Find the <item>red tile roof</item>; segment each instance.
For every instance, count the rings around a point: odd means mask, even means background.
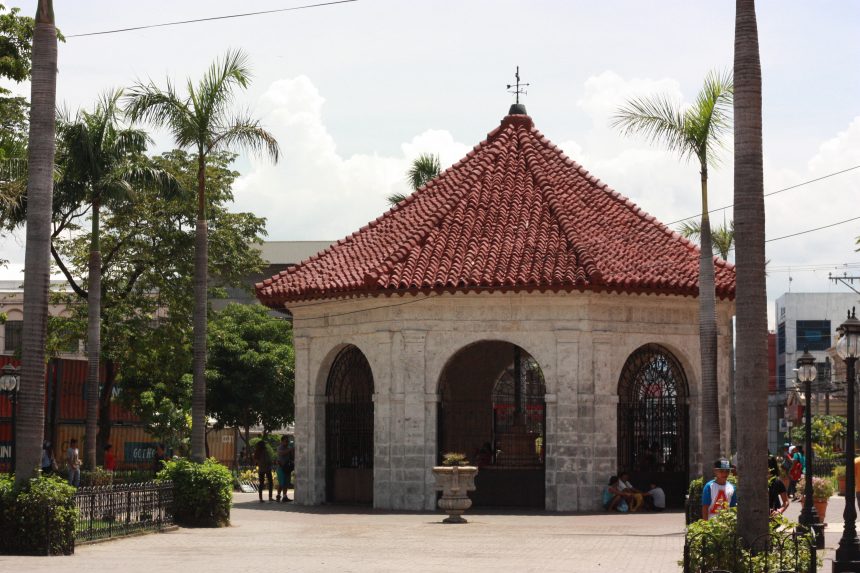
[[[633,293],[698,295],[699,249],[591,175],[535,129],[529,115],[507,115],[499,127],[457,163],[376,220],[304,262],[256,285],[257,297],[266,305],[277,308],[294,301],[362,294],[390,294],[408,292],[491,290],[588,290]],[[732,265],[715,257],[716,294],[723,299],[735,297],[735,271]]]

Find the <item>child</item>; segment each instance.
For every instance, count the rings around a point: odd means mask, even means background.
[[[666,502],[664,490],[660,487],[653,483],[649,484],[649,491],[647,492],[650,506],[652,510],[658,512],[666,510]]]

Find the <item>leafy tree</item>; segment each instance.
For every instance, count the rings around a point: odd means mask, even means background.
[[[439,175],[441,171],[441,163],[438,155],[426,154],[421,154],[414,159],[407,173],[407,179],[413,191],[417,190]],[[395,205],[405,199],[407,195],[400,193],[395,193],[386,198],[390,205]]]
[[[218,427],[234,426],[243,428],[247,444],[251,426],[261,425],[265,435],[294,420],[294,355],[291,323],[281,318],[271,316],[266,308],[258,305],[231,304],[215,315],[209,326],[207,375],[208,385],[207,402],[209,415],[216,419]]]
[[[256,120],[245,114],[236,114],[230,109],[237,89],[247,87],[251,78],[246,55],[240,51],[228,51],[223,59],[215,61],[204,76],[196,85],[189,79],[187,83],[187,96],[179,96],[170,80],[163,89],[150,82],[146,84],[138,83],[130,90],[128,112],[133,121],[142,120],[169,129],[178,147],[195,151],[197,160],[197,211],[194,270],[194,308],[192,434],[192,458],[201,463],[205,456],[205,411],[206,385],[205,372],[206,358],[208,242],[206,165],[211,156],[218,151],[239,147],[266,154],[276,162],[280,151],[277,142]]]
[[[45,389],[45,344],[48,312],[49,264],[52,206],[52,194],[55,147],[56,76],[57,70],[57,39],[52,0],[39,0],[36,14],[32,47],[31,119],[28,147],[28,201],[25,262],[22,368],[19,395],[19,418],[15,445],[16,467],[16,485],[23,486],[30,478],[38,475],[43,437]]]
[[[31,64],[35,22],[33,18],[19,15],[20,9],[14,6],[5,14],[6,7],[0,3],[0,77],[4,77],[17,82],[22,82],[30,77]]]
[[[115,386],[119,387],[119,400],[143,418],[159,438],[173,447],[180,448],[189,427],[186,415],[190,404],[190,385],[193,299],[194,227],[197,205],[194,193],[181,193],[166,199],[158,186],[143,185],[135,189],[134,203],[118,202],[106,211],[101,221],[102,275],[102,358],[107,376],[99,394],[98,453],[109,440],[111,428],[110,403]],[[242,280],[264,267],[259,250],[253,247],[264,233],[265,220],[248,213],[232,213],[227,209],[233,200],[232,185],[238,173],[229,168],[235,156],[224,151],[211,155],[206,169],[209,182],[208,209],[211,218],[213,247],[209,259],[209,274],[225,286],[246,287]],[[54,246],[58,260],[76,292],[85,288],[90,248],[89,236],[80,232],[80,220],[59,208],[55,218]],[[180,150],[176,150],[151,159],[151,168],[171,173],[182,189],[192,188],[197,176],[197,157]],[[78,332],[84,331],[87,320],[87,306],[71,303],[68,308]],[[220,295],[219,289],[213,289],[211,295]]]
[[[744,486],[744,501],[738,509],[738,531],[749,544],[768,531],[768,505],[766,459],[760,454],[767,449],[767,392],[760,382],[767,378],[767,364],[763,358],[767,352],[767,307],[765,261],[765,223],[762,136],[762,81],[754,0],[736,0],[734,63],[734,76],[737,80],[734,103],[734,149],[735,161],[734,184],[734,218],[736,229],[737,286],[736,291],[736,380],[738,432],[738,473],[747,477],[749,485]]]
[[[816,415],[812,417],[811,434],[815,456],[832,457],[835,451],[842,448],[847,436],[846,418],[842,416],[828,415]],[[797,425],[791,428],[791,438],[793,443],[805,444],[805,425]]]
[[[702,440],[702,458],[707,464],[721,455],[720,425],[718,409],[716,304],[712,236],[708,212],[708,168],[717,164],[723,136],[730,129],[733,86],[732,75],[712,72],[706,76],[703,87],[692,105],[684,109],[676,102],[664,95],[632,99],[617,111],[612,124],[626,135],[641,134],[654,143],[660,143],[671,151],[677,152],[683,160],[697,159],[700,169],[701,199],[699,297],[700,348],[702,373],[702,425],[714,438]]]
[[[76,209],[76,217],[86,214],[90,220],[88,273],[85,287],[79,286],[58,257],[56,249],[51,252],[79,296],[87,301],[88,309],[87,348],[88,356],[86,429],[83,460],[86,467],[94,468],[96,464],[96,434],[98,414],[98,391],[100,375],[101,335],[102,261],[100,247],[100,217],[102,209],[116,203],[133,200],[136,186],[147,185],[166,194],[178,192],[177,180],[167,172],[154,166],[145,156],[149,136],[142,130],[121,125],[121,111],[117,105],[123,91],[117,90],[104,94],[91,112],[81,111],[73,118],[63,118],[58,129],[59,150],[57,161],[61,175],[57,188],[57,194],[62,196],[60,203]]]

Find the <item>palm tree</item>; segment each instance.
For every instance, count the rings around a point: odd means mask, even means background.
[[[102,265],[100,247],[100,213],[104,204],[114,204],[132,198],[134,185],[156,185],[167,191],[177,191],[177,181],[164,171],[145,165],[145,153],[149,137],[143,130],[122,126],[119,103],[123,90],[116,90],[104,94],[92,112],[79,112],[75,118],[62,118],[58,129],[59,151],[58,162],[62,167],[57,191],[61,201],[69,201],[90,210],[91,227],[87,290],[77,292],[87,300],[88,310],[87,349],[88,357],[86,429],[83,460],[86,467],[96,467],[96,442],[100,375],[102,290],[101,285]],[[60,269],[67,272],[59,259]]]
[[[230,109],[238,88],[246,88],[251,80],[246,54],[240,51],[228,51],[223,59],[216,60],[196,85],[189,78],[186,85],[187,94],[183,97],[178,94],[173,84],[168,80],[163,90],[152,82],[145,84],[138,82],[129,92],[127,112],[132,121],[145,121],[168,128],[179,148],[194,150],[198,164],[197,187],[197,218],[195,243],[193,357],[192,436],[192,458],[202,462],[205,457],[205,400],[206,388],[205,375],[206,353],[207,302],[208,227],[206,212],[206,168],[208,155],[219,150],[242,147],[254,152],[267,153],[276,163],[279,153],[278,143],[272,135],[260,126],[259,121],[244,113],[235,113]]]
[[[24,315],[21,376],[19,400],[20,413],[14,449],[16,460],[16,484],[21,485],[38,474],[43,436],[45,387],[45,347],[48,307],[49,269],[55,139],[56,78],[57,70],[57,37],[52,0],[39,0],[35,17],[32,56],[30,125],[28,149],[28,176],[24,300]]]
[[[679,154],[684,161],[695,157],[700,167],[701,205],[700,237],[699,314],[700,348],[702,373],[701,424],[703,433],[712,438],[702,437],[702,462],[709,464],[721,454],[717,375],[717,329],[712,235],[708,213],[708,167],[718,164],[718,152],[722,146],[722,138],[730,127],[733,90],[731,73],[710,72],[707,76],[695,102],[685,109],[664,95],[632,99],[618,110],[613,120],[613,126],[618,127],[624,135],[639,134]]]
[[[761,454],[767,450],[767,393],[761,382],[767,375],[766,355],[767,351],[767,307],[765,269],[765,219],[763,178],[761,72],[754,0],[736,0],[734,70],[737,86],[734,104],[734,148],[735,162],[734,185],[734,218],[737,230],[736,239],[737,284],[736,289],[736,380],[738,411],[738,471],[745,476],[744,503],[739,507],[738,531],[748,543],[768,532],[767,468],[765,459]]]
[[[407,173],[407,179],[413,191],[417,190],[439,175],[441,171],[441,163],[438,155],[426,154],[421,154],[414,159]],[[393,206],[405,199],[407,195],[400,193],[393,193],[387,199],[388,203]]]
[[[728,254],[734,247],[734,222],[733,220],[711,229],[711,237],[712,243],[723,260],[728,260]],[[682,223],[678,230],[681,235],[686,238],[695,241],[699,241],[701,234],[701,227],[699,222],[694,220]]]

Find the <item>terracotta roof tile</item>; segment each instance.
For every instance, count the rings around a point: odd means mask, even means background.
[[[539,132],[527,115],[510,115],[478,145],[461,160],[380,217],[306,261],[256,285],[257,295],[263,303],[276,308],[298,300],[362,294],[387,294],[419,291],[493,289],[590,290],[698,296],[699,249],[585,170]],[[734,266],[716,258],[716,294],[721,298],[734,298],[735,275]]]

